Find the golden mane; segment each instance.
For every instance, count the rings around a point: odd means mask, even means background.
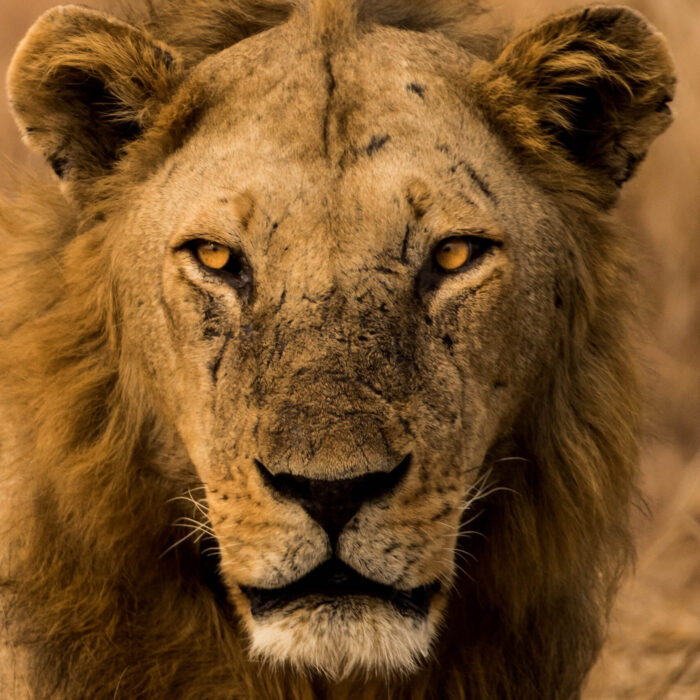
[[[3,585],[13,638],[30,649],[32,680],[39,698],[77,687],[83,697],[151,697],[208,698],[256,697],[303,700],[329,692],[326,680],[305,678],[285,668],[262,671],[246,659],[244,642],[225,602],[204,542],[173,545],[181,538],[172,524],[190,511],[177,499],[200,485],[181,445],[148,409],[120,344],[119,301],[112,282],[107,250],[108,224],[83,221],[57,185],[29,182],[17,199],[0,202],[3,251],[0,273],[3,302],[0,312],[0,381],[9,419],[23,431],[3,478],[18,485],[31,510],[14,514],[8,536],[17,541]],[[485,498],[477,526],[487,538],[468,542],[476,561],[460,582],[432,662],[411,680],[355,679],[333,687],[333,698],[568,698],[580,685],[602,642],[603,626],[618,579],[632,554],[627,521],[634,490],[639,402],[629,328],[633,315],[631,267],[623,234],[607,235],[612,222],[593,207],[586,193],[570,192],[560,207],[578,234],[570,243],[569,273],[560,292],[569,330],[559,341],[557,362],[541,377],[540,392],[516,422],[509,444],[488,457],[499,486]],[[149,13],[139,21],[154,35],[180,48],[190,66],[228,45],[285,20],[293,3],[256,0],[179,2],[149,3]],[[468,44],[474,36],[462,27],[479,6],[446,0],[426,10],[423,2],[367,2],[358,7],[375,21],[416,30],[441,31]],[[537,668],[528,666],[532,656],[542,661]]]

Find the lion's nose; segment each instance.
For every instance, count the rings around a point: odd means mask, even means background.
[[[364,502],[381,498],[397,487],[408,471],[411,461],[410,453],[391,472],[374,472],[353,478],[333,480],[311,479],[288,473],[272,474],[261,462],[254,460],[257,468],[266,486],[283,497],[298,502],[313,519],[321,525],[328,535],[333,548],[343,528]]]

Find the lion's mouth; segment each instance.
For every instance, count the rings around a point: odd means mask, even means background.
[[[438,581],[408,590],[402,590],[370,580],[334,557],[322,564],[300,579],[284,587],[270,589],[241,586],[242,591],[250,601],[252,615],[257,618],[282,609],[316,606],[336,602],[341,599],[360,596],[378,598],[390,604],[401,614],[406,616],[427,617],[432,599],[441,586]]]

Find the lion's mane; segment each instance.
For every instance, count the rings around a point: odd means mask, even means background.
[[[186,512],[176,498],[199,484],[182,448],[144,401],[120,342],[119,300],[109,278],[110,263],[103,242],[110,229],[98,221],[85,226],[57,186],[30,181],[19,196],[0,205],[0,226],[3,232],[0,378],[6,423],[14,428],[5,439],[4,487],[10,501],[7,537],[15,543],[2,573],[8,623],[12,639],[29,649],[30,679],[39,698],[68,690],[72,697],[278,698],[287,700],[317,697],[328,692],[324,679],[307,679],[283,668],[263,671],[246,661],[245,644],[199,543],[182,542],[172,524]],[[560,294],[568,319],[567,333],[556,339],[558,361],[542,375],[540,391],[517,422],[509,441],[488,463],[498,488],[484,499],[478,523],[469,525],[487,536],[464,544],[476,558],[459,582],[433,660],[412,680],[354,679],[333,688],[333,697],[538,698],[568,697],[577,689],[601,646],[604,622],[618,578],[631,555],[627,516],[634,491],[638,397],[628,326],[632,315],[631,275],[625,239],[581,192],[571,191],[560,204],[577,234],[569,243],[569,273]],[[188,3],[162,2],[140,20],[153,34],[179,46],[190,62],[285,19],[290,6],[284,2],[200,1]],[[417,2],[373,4],[375,17],[387,23],[418,29],[442,30],[467,44],[471,41],[455,2],[436,3],[429,13]]]

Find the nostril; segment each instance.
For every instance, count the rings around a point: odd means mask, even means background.
[[[274,474],[268,470],[262,462],[254,460],[257,469],[265,485],[271,490],[284,497],[299,500],[307,499],[311,497],[310,485],[312,480],[289,473],[282,473]]]
[[[401,483],[409,469],[412,459],[410,453],[391,472],[372,472],[358,477],[334,480],[312,479],[288,473],[272,474],[260,461],[255,460],[256,467],[265,485],[280,496],[298,502],[314,520],[324,528],[334,546],[343,527],[352,517],[363,503],[386,496]]]

